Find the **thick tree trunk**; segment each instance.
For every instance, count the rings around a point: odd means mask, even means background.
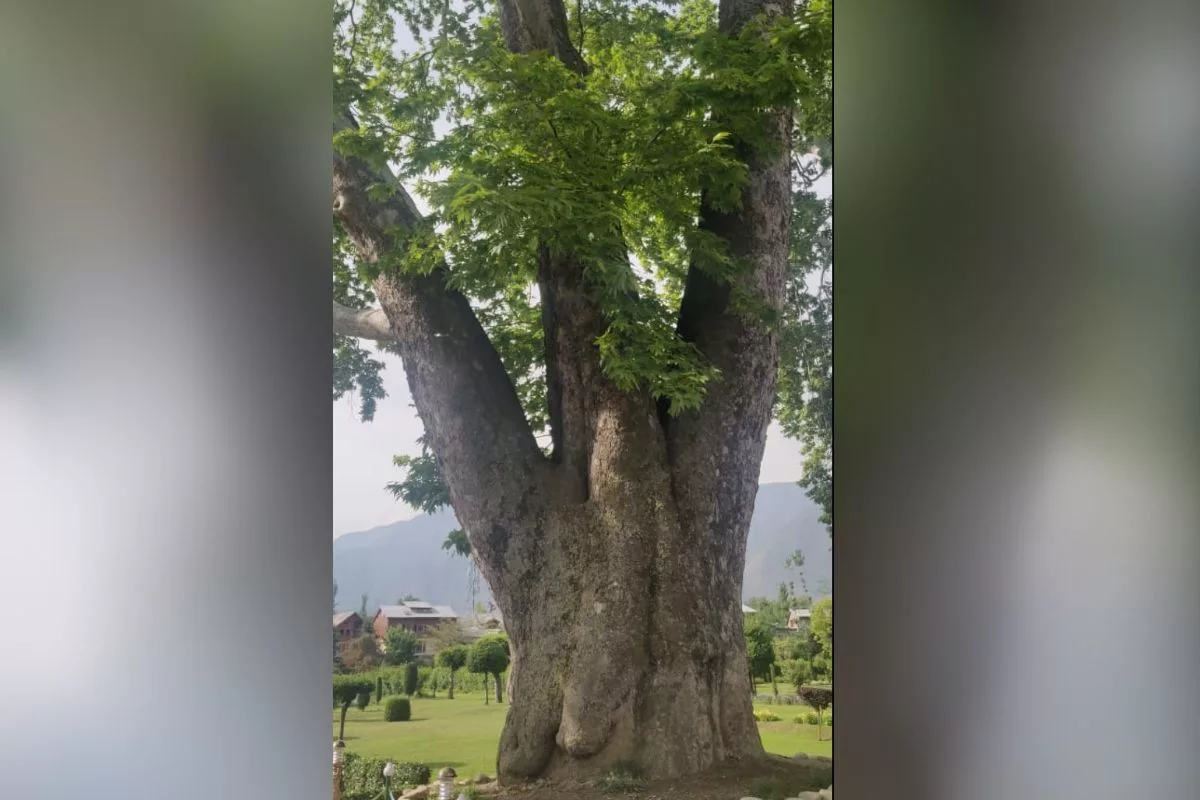
[[[496,698],[498,703],[503,703],[503,693],[500,674],[497,674],[493,676]]]
[[[616,761],[634,761],[654,776],[695,772],[721,760],[759,755],[763,752],[752,715],[740,610],[741,555],[732,547],[726,564],[739,580],[712,582],[709,566],[700,563],[673,501],[661,432],[658,437],[639,437],[642,444],[623,453],[620,468],[592,481],[592,496],[586,503],[552,506],[530,516],[524,536],[512,540],[502,560],[481,553],[485,573],[505,617],[512,653],[510,706],[501,740],[498,771],[503,779],[574,776],[602,771]],[[600,439],[599,452],[625,438],[613,430],[611,439]],[[645,425],[657,426],[656,417],[647,409]],[[730,531],[730,542],[746,534]]]

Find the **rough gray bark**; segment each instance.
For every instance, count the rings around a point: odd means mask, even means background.
[[[687,283],[679,330],[723,371],[700,410],[672,420],[662,416],[648,395],[619,392],[601,373],[594,340],[606,323],[572,259],[545,255],[540,266],[554,452],[550,458],[539,451],[503,365],[463,295],[448,289],[439,271],[427,276],[383,275],[373,286],[400,356],[429,442],[447,480],[453,506],[506,621],[511,650],[508,711],[497,760],[501,780],[593,774],[621,760],[639,762],[651,775],[668,776],[698,771],[723,760],[762,756],[754,719],[742,627],[741,590],[745,546],[774,391],[779,341],[767,323],[732,312],[729,290],[694,271]],[[734,251],[753,265],[743,284],[774,308],[780,307],[788,241],[790,119],[782,111],[771,120],[781,152],[755,159],[741,210],[734,214],[704,213],[703,225],[727,237]],[[386,232],[416,224],[416,208],[402,188],[387,202],[371,202],[365,188],[391,178],[354,159],[334,154],[334,209],[364,260],[376,261],[394,245]],[[579,72],[587,69],[567,38],[562,0],[501,0],[501,26],[511,49],[547,49]],[[779,3],[722,2],[721,29],[733,33],[756,11],[787,13]]]

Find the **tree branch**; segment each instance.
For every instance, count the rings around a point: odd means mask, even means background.
[[[333,155],[333,209],[364,262],[385,264],[372,289],[389,324],[394,350],[401,356],[413,400],[423,423],[427,441],[445,477],[459,522],[469,531],[476,549],[487,558],[501,559],[510,537],[525,531],[531,495],[536,495],[536,472],[544,459],[527,421],[515,389],[495,349],[464,295],[447,287],[444,266],[426,274],[404,274],[385,263],[402,244],[395,237],[410,231],[422,220],[415,203],[389,168],[377,168],[335,149]],[[383,183],[393,189],[383,200],[369,190]],[[343,129],[356,124],[347,113],[334,126]]]
[[[384,342],[396,341],[384,310],[375,308],[357,309],[344,306],[334,301],[333,306],[333,333],[341,335]]]
[[[701,201],[701,227],[718,235],[726,242],[731,256],[747,266],[731,283],[718,280],[693,263],[687,276],[678,323],[679,335],[692,342],[722,374],[709,388],[703,407],[668,422],[668,440],[678,502],[684,514],[693,516],[694,530],[707,530],[717,519],[728,523],[752,511],[775,391],[779,358],[779,338],[774,321],[735,305],[736,293],[743,292],[777,313],[783,306],[791,210],[790,176],[792,116],[789,108],[767,113],[764,120],[772,146],[770,152],[751,152],[744,143],[734,143],[746,153],[750,174],[738,210],[722,212]],[[720,0],[720,31],[734,37],[757,13],[790,15],[791,3],[774,0]]]

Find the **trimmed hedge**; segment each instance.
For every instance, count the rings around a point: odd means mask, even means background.
[[[819,712],[824,712],[826,708],[831,706],[833,698],[833,693],[832,689],[827,687],[807,686],[798,687],[797,693],[803,702]]]
[[[388,763],[385,759],[369,758],[348,752],[345,756],[342,774],[343,800],[354,798],[369,800],[380,795],[384,790],[383,768]],[[415,763],[395,763],[396,771],[392,781],[393,789],[399,786],[416,786],[430,783],[431,770],[427,765]]]
[[[411,717],[411,703],[407,697],[387,697],[384,702],[384,719],[389,722],[408,721]]]

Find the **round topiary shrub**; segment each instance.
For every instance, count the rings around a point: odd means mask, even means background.
[[[384,719],[389,722],[404,721],[408,721],[411,717],[411,704],[408,698],[400,697],[388,697],[384,703]]]

